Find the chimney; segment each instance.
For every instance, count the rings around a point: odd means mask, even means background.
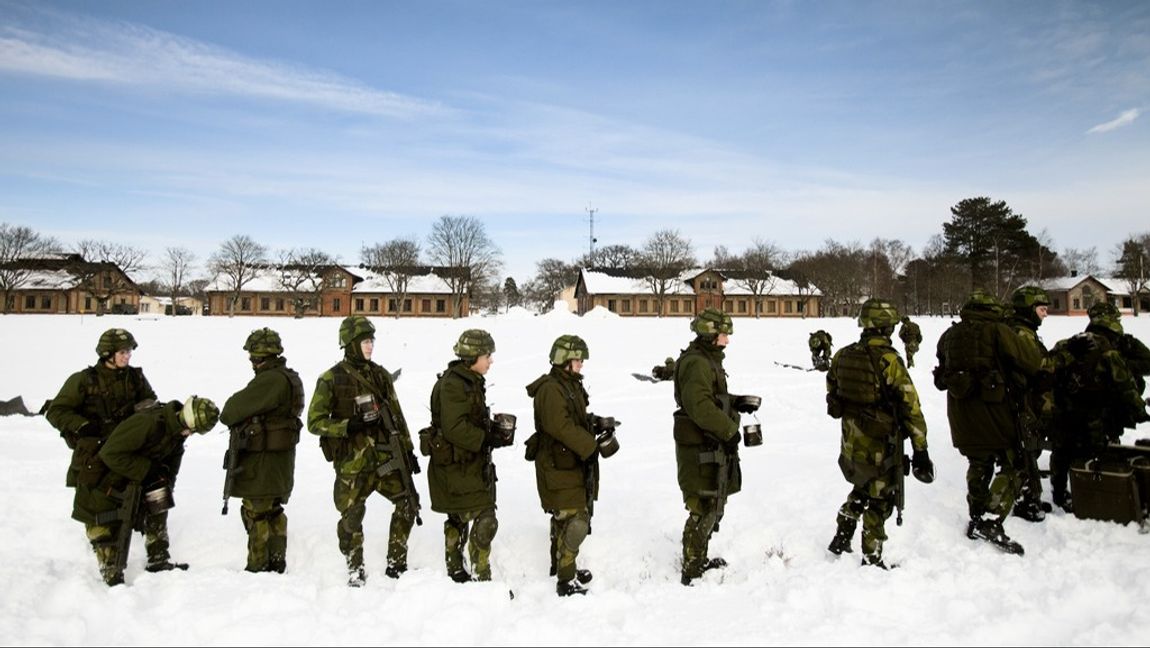
[[[1077,277],[1078,273],[1077,269],[1071,269],[1070,273],[1070,277],[1075,278],[1073,277]]]

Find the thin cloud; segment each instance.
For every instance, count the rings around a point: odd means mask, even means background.
[[[446,108],[439,104],[373,88],[354,80],[327,71],[307,69],[278,62],[253,59],[224,48],[145,27],[100,21],[63,18],[70,22],[67,28],[47,32],[11,27],[0,27],[0,72],[52,77],[81,81],[110,82],[192,94],[221,94],[308,104],[339,111],[397,117],[446,112]]]
[[[1117,118],[1107,122],[1100,124],[1094,126],[1087,131],[1088,134],[1109,132],[1128,125],[1132,123],[1139,117],[1140,113],[1139,109],[1131,109],[1125,111]]]

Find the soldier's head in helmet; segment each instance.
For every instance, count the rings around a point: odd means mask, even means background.
[[[339,334],[340,346],[344,349],[345,357],[352,362],[367,362],[371,360],[374,348],[375,328],[368,318],[358,315],[353,315],[345,318],[341,323]]]
[[[268,360],[282,355],[284,351],[281,338],[276,331],[266,327],[251,331],[244,344],[243,349],[248,352],[250,361],[254,367],[258,368]]]
[[[109,369],[125,369],[130,363],[132,352],[138,346],[132,334],[124,329],[114,328],[106,331],[101,335],[97,344],[96,351],[101,360]]]
[[[463,332],[453,347],[454,354],[471,370],[481,375],[485,375],[493,363],[492,355],[495,350],[495,344],[493,338],[487,331],[480,329],[470,329]]]
[[[1014,317],[1031,324],[1036,328],[1040,325],[1043,319],[1047,316],[1050,300],[1046,292],[1038,286],[1022,286],[1014,291],[1011,296],[1011,305]]]
[[[900,316],[895,306],[889,301],[878,298],[870,298],[861,305],[858,318],[858,325],[866,331],[875,332],[888,337],[892,334],[896,325],[900,320]]]
[[[721,348],[729,345],[729,337],[733,332],[733,322],[731,316],[716,308],[706,308],[691,321],[690,328],[696,335],[696,339]]]
[[[554,342],[550,350],[549,359],[552,366],[560,367],[564,370],[574,374],[581,374],[584,362],[589,358],[589,348],[583,339],[575,335],[561,335]]]

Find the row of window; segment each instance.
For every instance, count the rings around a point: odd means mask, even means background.
[[[758,314],[777,314],[781,303],[783,314],[791,314],[803,311],[803,300],[783,300],[769,299],[763,300],[741,299],[726,299],[723,303],[723,310],[728,313],[743,314],[749,313],[752,304]],[[670,314],[689,314],[694,312],[694,299],[666,299],[666,312]],[[607,300],[607,309],[612,312],[624,314],[632,314],[633,299],[624,298]],[[658,314],[658,301],[653,299],[637,299],[637,314]]]
[[[420,308],[418,313],[447,314],[447,300],[443,298],[423,298],[416,300],[409,298],[402,300],[402,311],[398,299],[389,297],[386,301],[387,310],[381,310],[382,299],[373,297],[369,298],[357,297],[352,300],[353,312],[360,314],[412,313],[417,300]],[[258,297],[259,311],[283,313],[290,307],[294,308],[286,298]],[[240,297],[238,311],[252,311],[253,297]],[[342,308],[342,298],[337,297],[331,299],[330,311],[338,313]],[[317,304],[310,304],[304,309],[307,313],[316,311]]]
[[[673,314],[688,313],[693,313],[694,301],[690,299],[665,299],[666,312]],[[632,299],[607,299],[607,309],[612,312],[628,314],[632,312]],[[638,307],[637,314],[657,314],[658,300],[640,299],[636,301]]]

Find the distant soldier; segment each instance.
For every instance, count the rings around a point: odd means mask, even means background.
[[[214,427],[218,419],[218,408],[210,399],[191,396],[183,403],[175,401],[143,410],[131,416],[115,428],[99,452],[99,458],[108,469],[96,487],[78,487],[74,514],[82,512],[105,581],[109,586],[123,583],[123,569],[131,537],[123,533],[122,525],[136,525],[143,505],[137,498],[135,510],[125,510],[124,497],[133,483],[157,507],[143,519],[147,559],[146,572],[157,572],[188,568],[187,564],[170,561],[166,511],[174,504],[172,496],[184,452],[184,442],[191,433],[206,433]],[[115,541],[122,536],[126,541],[121,544]],[[162,495],[153,501],[154,494]]]
[[[828,415],[841,420],[842,437],[839,464],[844,476],[854,486],[837,514],[837,530],[827,550],[837,555],[852,551],[851,544],[859,519],[863,520],[862,547],[864,564],[887,568],[882,559],[882,547],[886,538],[885,521],[905,496],[903,479],[904,439],[909,436],[913,450],[912,466],[915,478],[926,484],[934,480],[934,467],[927,450],[927,430],[916,389],[890,339],[898,318],[897,309],[887,301],[871,298],[862,305],[858,321],[863,330],[859,342],[844,347],[834,357],[826,378]]]
[[[286,366],[281,338],[277,332],[267,327],[251,332],[242,348],[248,353],[255,375],[247,385],[227,399],[219,419],[231,429],[231,441],[225,466],[228,470],[225,497],[242,497],[241,519],[248,535],[248,546],[246,571],[283,573],[286,569],[287,527],[288,520],[283,508],[293,491],[296,447],[299,441],[304,398],[302,382],[296,372]]]
[[[914,355],[918,350],[923,339],[919,325],[915,324],[909,317],[904,315],[901,319],[901,325],[899,331],[899,338],[903,342],[906,353],[907,363],[907,367],[914,367]]]
[[[368,497],[375,491],[386,497],[394,504],[389,531],[386,576],[398,579],[408,568],[408,538],[414,523],[419,522],[419,496],[412,479],[412,473],[419,470],[410,436],[390,374],[373,360],[375,326],[364,316],[354,315],[345,318],[340,325],[339,340],[345,358],[319,377],[308,410],[308,430],[319,437],[325,458],[332,462],[335,471],[334,500],[341,517],[336,529],[340,548],[345,558],[351,587],[362,587],[366,580],[363,558],[363,522]]]
[[[551,370],[527,386],[527,393],[533,400],[535,433],[528,439],[526,457],[534,462],[537,486],[542,507],[550,516],[550,573],[557,577],[556,592],[560,597],[588,592],[583,586],[593,578],[590,570],[576,568],[580,546],[590,532],[594,501],[598,498],[599,476],[599,442],[614,434],[613,419],[594,416],[588,412],[589,397],[583,386],[582,368],[590,353],[586,344],[579,336],[563,335],[556,339],[549,354]],[[603,425],[597,426],[595,421],[610,422],[610,431]],[[604,449],[604,458],[611,455]]]
[[[1003,320],[1003,307],[991,294],[975,290],[960,311],[960,320],[944,332],[939,341],[937,351],[936,386],[947,391],[947,412],[953,444],[968,460],[967,497],[970,519],[966,532],[968,538],[985,540],[1004,552],[1021,555],[1024,548],[1005,534],[1003,525],[1017,498],[1021,480],[1017,468],[1020,463],[1021,441],[1017,414],[1021,407],[1020,396],[1008,392],[1008,386],[1027,382],[1041,369],[1042,357],[1036,348],[1026,345]]]
[[[1035,286],[1024,286],[1014,291],[1011,298],[1012,312],[1008,322],[1023,344],[1039,354],[1043,361],[1042,370],[1024,381],[1022,374],[1014,374],[1018,383],[1008,387],[1020,404],[1019,419],[1021,436],[1020,459],[1022,470],[1018,499],[1013,510],[1014,515],[1033,522],[1043,521],[1051,506],[1041,501],[1042,487],[1038,459],[1042,451],[1042,441],[1047,435],[1053,412],[1053,395],[1050,388],[1054,378],[1047,358],[1049,354],[1037,331],[1046,315],[1050,299],[1042,288]]]
[[[1067,487],[1069,469],[1074,461],[1098,456],[1107,445],[1119,441],[1124,428],[1133,428],[1136,424],[1150,419],[1133,376],[1117,346],[1124,334],[1119,312],[1112,305],[1103,303],[1089,308],[1089,323],[1084,332],[1058,342],[1052,352],[1051,364],[1055,368],[1054,397],[1055,410],[1051,464],[1051,486],[1054,503],[1067,511],[1073,511],[1073,503]]]
[[[667,357],[663,365],[657,365],[652,368],[651,375],[658,381],[664,381],[673,380],[674,376],[674,372],[675,362],[674,358]]]
[[[689,515],[684,525],[682,540],[682,584],[689,586],[706,571],[727,566],[727,561],[719,557],[708,557],[710,537],[719,527],[728,497],[741,489],[741,470],[739,460],[739,415],[732,404],[735,397],[727,392],[727,376],[723,366],[726,346],[733,331],[731,316],[715,308],[707,308],[693,319],[690,326],[696,337],[682,353],[676,363],[674,394],[677,408],[673,414],[679,487]]]
[[[493,363],[492,355],[496,348],[491,334],[479,329],[469,329],[462,333],[453,348],[456,357],[440,375],[432,390],[430,398],[431,428],[421,433],[421,449],[426,449],[430,458],[428,477],[432,510],[448,515],[444,523],[445,559],[448,575],[457,583],[491,580],[490,556],[492,543],[498,529],[496,513],[496,468],[492,460],[492,449],[508,445],[513,438],[503,435],[493,423],[486,399],[485,377]],[[463,550],[466,545],[473,574],[465,568]]]
[[[824,330],[820,330],[810,333],[808,341],[808,345],[812,355],[811,357],[813,367],[820,371],[826,371],[829,369],[833,345],[832,342],[832,336]]]

